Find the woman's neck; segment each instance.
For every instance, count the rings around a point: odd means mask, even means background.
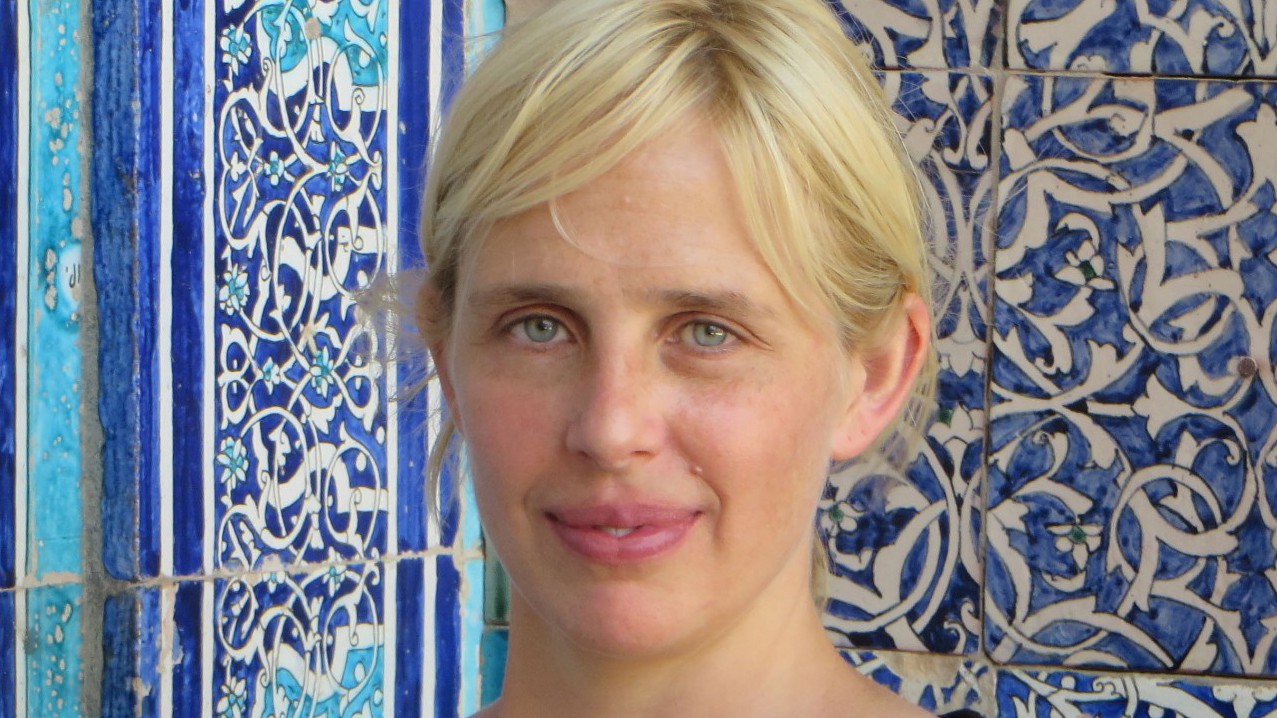
[[[503,698],[488,715],[504,718],[643,716],[695,715],[700,716],[733,716],[818,715],[828,713],[819,707],[836,698],[844,701],[848,689],[873,691],[874,686],[843,663],[825,637],[818,613],[807,596],[800,594],[785,605],[763,602],[723,634],[709,637],[688,649],[640,659],[615,657],[583,650],[568,638],[549,630],[517,596],[513,596],[510,644]]]

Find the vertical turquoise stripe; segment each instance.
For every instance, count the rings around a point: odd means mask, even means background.
[[[31,54],[29,267],[28,480],[28,542],[27,573],[39,579],[65,573],[78,580],[81,569],[80,426],[81,359],[78,344],[80,319],[82,210],[81,195],[81,106],[78,94],[80,75],[80,5],[78,0],[31,0]]]
[[[30,0],[30,58],[29,156],[18,160],[29,162],[29,268],[28,316],[27,496],[28,500],[26,574],[37,581],[81,579],[80,425],[81,357],[78,344],[80,320],[82,219],[80,66],[81,10],[79,0]],[[77,583],[30,590],[26,613],[26,681],[27,715],[48,718],[82,715],[81,623],[82,587]]]
[[[481,671],[481,649],[484,630],[483,611],[484,563],[482,558],[471,558],[465,561],[463,579],[461,615],[462,620],[460,652],[462,683],[461,687],[460,716],[470,716],[479,710],[483,683]]]

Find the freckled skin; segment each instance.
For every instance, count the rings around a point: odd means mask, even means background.
[[[866,379],[863,363],[837,346],[832,318],[803,315],[760,259],[747,236],[730,177],[710,129],[690,122],[558,203],[564,238],[543,206],[501,222],[463,263],[451,338],[433,349],[453,415],[468,445],[477,501],[492,545],[510,573],[513,585],[511,650],[501,715],[714,715],[735,705],[732,715],[764,715],[770,699],[792,710],[803,701],[849,699],[827,685],[845,684],[863,706],[883,699],[900,716],[909,709],[844,666],[826,642],[808,592],[813,518],[829,461],[860,453],[893,414],[894,387]],[[674,549],[636,564],[606,565],[586,559],[563,542],[548,517],[556,507],[596,502],[658,504],[693,513],[696,520]],[[686,712],[712,692],[712,712]]]

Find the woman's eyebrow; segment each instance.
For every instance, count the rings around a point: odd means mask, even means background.
[[[577,294],[570,289],[559,285],[543,284],[511,284],[494,286],[480,290],[471,294],[467,301],[470,309],[481,312],[516,304],[541,303],[569,305]]]
[[[776,318],[776,313],[772,308],[751,299],[747,294],[732,290],[709,290],[705,291],[687,290],[662,290],[654,292],[656,301],[663,305],[731,316],[744,316],[767,319]]]

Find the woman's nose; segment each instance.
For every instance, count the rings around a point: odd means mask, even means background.
[[[581,378],[574,414],[567,428],[566,441],[569,450],[587,458],[606,472],[623,472],[639,465],[657,454],[665,438],[666,424],[661,408],[658,372],[651,369],[641,357],[608,356],[597,359]]]

